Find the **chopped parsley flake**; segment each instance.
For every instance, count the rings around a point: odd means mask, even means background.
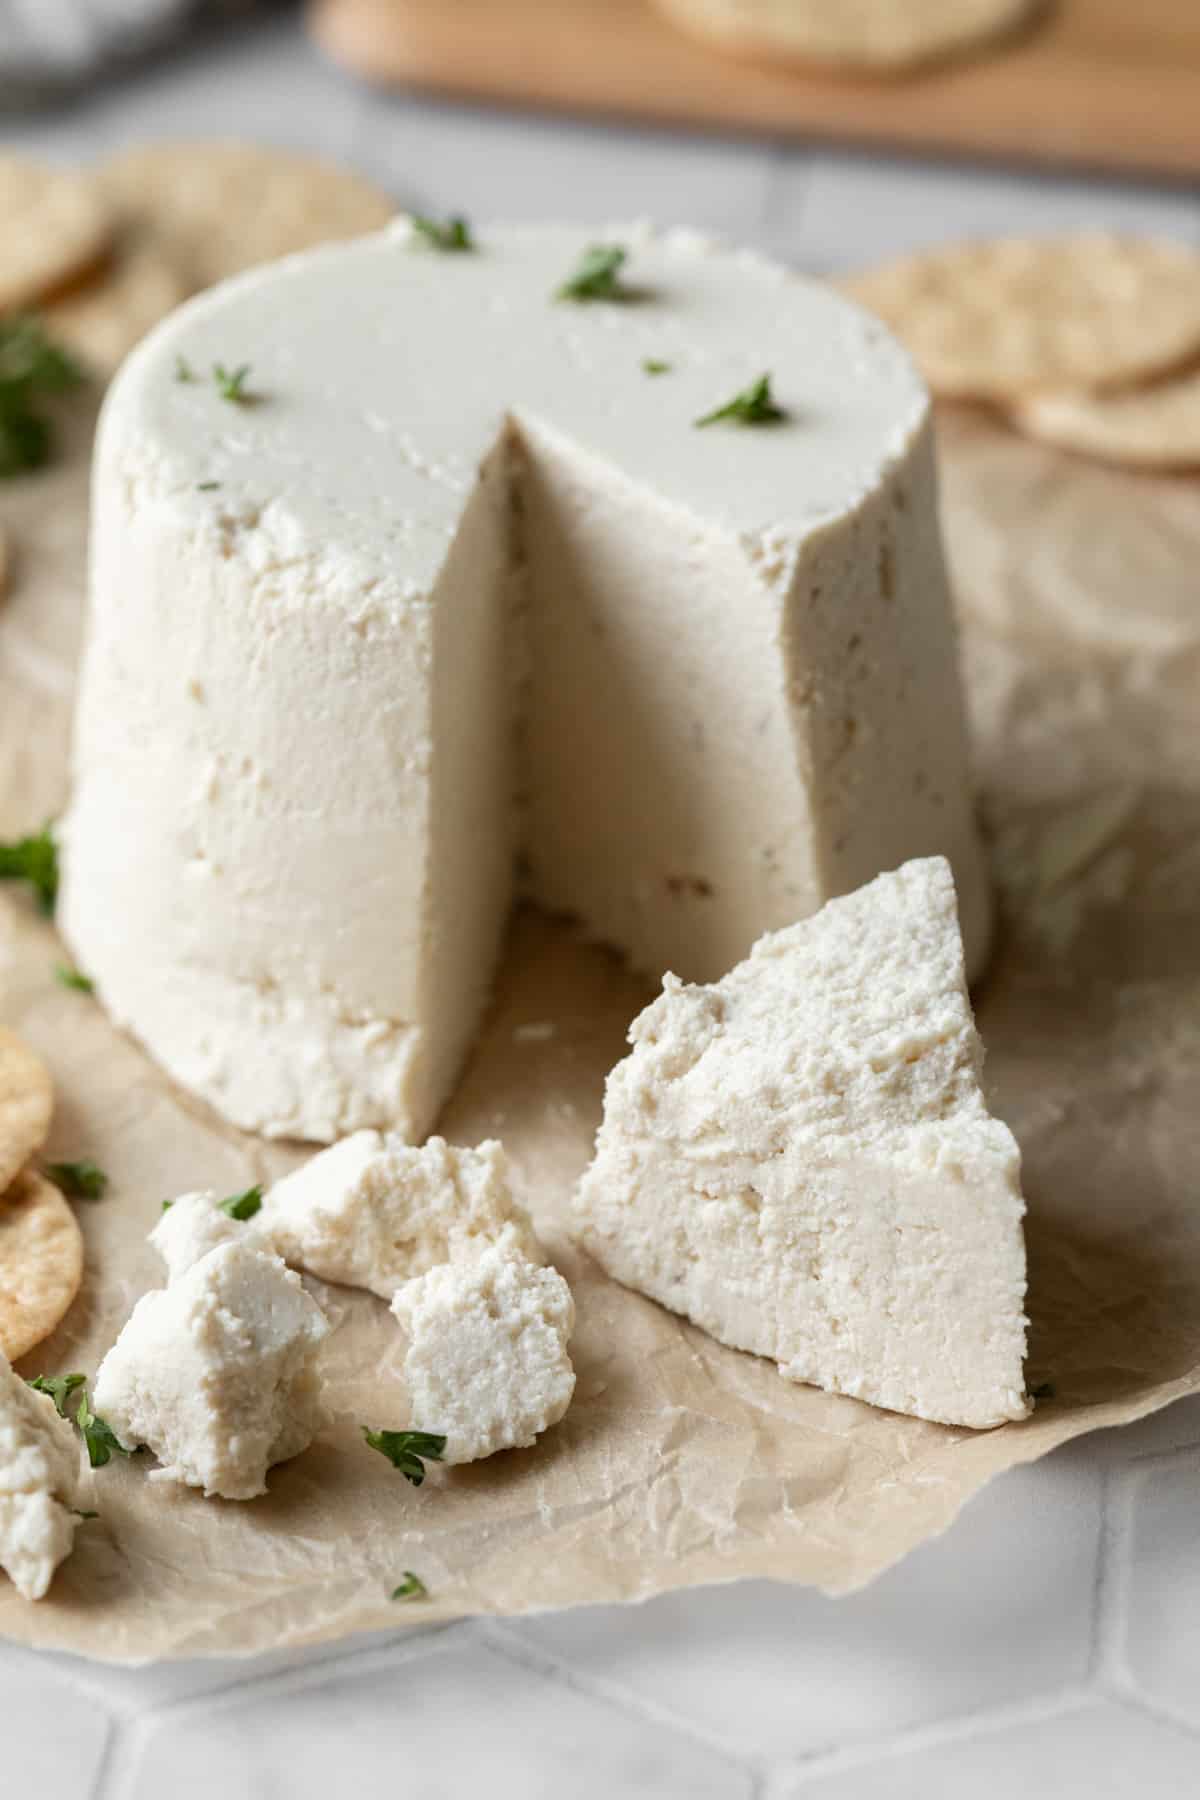
[[[261,1208],[264,1194],[260,1185],[256,1185],[241,1193],[227,1198],[220,1203],[220,1209],[230,1218],[239,1222],[245,1222],[254,1217]]]
[[[227,369],[222,363],[213,364],[212,372],[217,391],[221,398],[233,404],[244,405],[251,403],[253,397],[246,389],[245,384],[250,372],[251,365],[243,364],[234,369]]]
[[[108,1465],[114,1453],[127,1457],[133,1453],[121,1444],[106,1421],[91,1411],[85,1389],[76,1414],[76,1422],[82,1432],[91,1468],[98,1468]]]
[[[451,216],[443,223],[425,216],[411,215],[411,221],[415,231],[434,249],[444,252],[460,252],[473,251],[476,247],[468,222],[463,216]]]
[[[672,365],[669,361],[653,358],[645,358],[642,362],[642,369],[647,375],[654,376],[662,375],[671,371]]]
[[[191,366],[181,354],[177,354],[175,360],[175,380],[180,383],[194,383],[197,379],[195,372]]]
[[[584,254],[577,268],[559,288],[555,297],[560,300],[592,301],[597,300],[618,301],[628,297],[620,282],[620,272],[627,259],[628,252],[619,245],[597,245],[589,248]]]
[[[29,1379],[28,1384],[34,1390],[51,1396],[59,1416],[68,1418],[67,1403],[74,1391],[86,1382],[86,1376],[81,1373],[71,1373],[58,1377],[50,1377],[42,1375]]]
[[[421,1486],[425,1477],[424,1461],[442,1461],[446,1443],[446,1436],[414,1431],[372,1430],[364,1425],[361,1430],[368,1445],[388,1458],[392,1464],[413,1486]]]
[[[102,1198],[108,1186],[108,1177],[94,1162],[84,1160],[76,1162],[63,1162],[44,1165],[44,1174],[68,1197],[98,1200]]]
[[[69,989],[88,994],[94,993],[94,981],[77,968],[60,962],[55,967],[55,976],[60,985]]]
[[[407,1570],[401,1583],[393,1591],[390,1598],[394,1601],[403,1601],[424,1599],[428,1597],[428,1591],[422,1580],[412,1570]]]
[[[37,318],[21,315],[0,321],[0,478],[13,477],[46,464],[53,451],[52,427],[37,408],[40,399],[78,386],[85,378],[81,368],[71,356],[52,342]]]
[[[9,843],[0,843],[0,879],[24,880],[33,888],[40,910],[48,916],[53,914],[58,891],[59,875],[57,846],[50,827],[47,823],[40,832]]]
[[[210,480],[197,484],[197,491],[202,492],[208,492],[217,490],[221,487],[221,483],[216,480]]]
[[[753,384],[735,396],[731,400],[695,421],[697,427],[705,427],[718,422],[727,421],[745,425],[755,425],[777,423],[787,418],[786,412],[773,401],[770,388],[771,376],[765,373]]]

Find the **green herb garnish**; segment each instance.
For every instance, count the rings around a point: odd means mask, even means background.
[[[77,968],[59,962],[55,967],[55,976],[60,985],[69,989],[88,994],[94,993],[94,981]]]
[[[422,1580],[412,1570],[404,1571],[404,1579],[393,1591],[391,1595],[392,1601],[403,1601],[428,1598],[428,1591]]]
[[[221,487],[221,483],[216,480],[210,480],[197,484],[197,491],[202,492],[208,492],[217,490]]]
[[[752,385],[733,397],[730,401],[696,420],[696,426],[705,427],[718,422],[727,421],[748,425],[779,423],[787,417],[786,412],[773,401],[770,389],[771,376],[765,373]]]
[[[44,1173],[67,1197],[100,1200],[108,1187],[108,1177],[95,1163],[88,1160],[54,1163],[44,1165]]]
[[[239,1222],[244,1222],[254,1217],[262,1207],[263,1193],[261,1185],[256,1185],[241,1193],[227,1198],[220,1203],[220,1209],[230,1218]]]
[[[410,216],[413,227],[428,244],[438,251],[447,252],[459,252],[472,251],[476,248],[467,219],[461,216],[451,216],[443,224],[429,217],[414,214]]]
[[[239,365],[236,369],[227,369],[222,363],[213,364],[212,372],[217,391],[221,398],[233,404],[242,405],[249,404],[254,396],[246,391],[245,384],[250,372],[250,364]]]
[[[595,245],[586,250],[577,268],[556,292],[556,298],[583,301],[603,300],[612,301],[627,298],[627,292],[622,288],[619,277],[628,253],[623,247],[614,245]]]
[[[76,1414],[76,1422],[82,1432],[91,1468],[99,1468],[107,1465],[114,1453],[127,1457],[132,1456],[132,1451],[123,1446],[105,1420],[91,1411],[85,1389]]]
[[[34,1390],[50,1396],[59,1415],[64,1418],[68,1418],[67,1403],[74,1391],[86,1382],[86,1376],[81,1373],[72,1373],[58,1377],[49,1377],[42,1375],[29,1379],[28,1384]]]
[[[38,410],[38,402],[47,395],[63,392],[80,384],[85,378],[81,368],[70,355],[52,343],[38,319],[22,315],[0,321],[0,477],[12,477],[44,465],[53,451],[53,428]]]
[[[181,354],[177,354],[175,360],[175,380],[180,383],[192,383],[196,381],[197,377],[192,367]]]
[[[368,1445],[388,1458],[395,1468],[414,1486],[421,1486],[425,1476],[423,1460],[442,1461],[446,1443],[446,1436],[413,1431],[372,1430],[364,1425],[361,1430]]]
[[[87,1521],[97,1519],[100,1515],[97,1511],[73,1508],[69,1509],[82,1521]]]
[[[644,358],[641,365],[643,370],[647,375],[654,376],[662,375],[671,371],[672,365],[669,361],[653,358]]]
[[[13,879],[27,881],[34,891],[41,911],[48,916],[53,914],[59,883],[58,854],[50,823],[39,832],[0,846],[0,879]]]

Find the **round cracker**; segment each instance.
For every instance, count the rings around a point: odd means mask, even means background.
[[[321,243],[349,239],[380,229],[396,214],[395,202],[373,184],[349,171],[285,150],[236,142],[185,142],[143,144],[113,159],[99,171],[106,192],[124,216],[164,243],[198,286],[206,286],[242,270]]]
[[[1144,381],[1190,360],[1200,349],[1200,252],[1173,242],[1103,233],[1051,238],[1013,238],[955,244],[922,252],[843,282],[842,287],[886,322],[908,347],[935,392],[949,397],[1002,400],[1046,389],[1104,389]]]
[[[12,1032],[0,1026],[0,1194],[6,1189],[18,1173],[45,1141],[49,1128],[53,1105],[53,1087],[49,1071],[34,1051]]]
[[[43,310],[50,337],[75,356],[89,371],[104,378],[112,375],[128,353],[153,326],[187,298],[193,287],[166,246],[144,235],[129,241],[98,279]]]
[[[660,9],[676,24],[732,52],[853,71],[892,75],[973,51],[1015,32],[1042,10],[1042,0],[654,0]]]
[[[1166,470],[1200,468],[1200,366],[1147,387],[1114,394],[1043,394],[1022,401],[1013,411],[1015,422],[1029,435],[1057,447],[1131,467]]]
[[[0,1198],[0,1351],[13,1363],[49,1335],[62,1320],[80,1289],[83,1270],[83,1240],[77,1221],[60,1191],[38,1173],[28,1169]]]
[[[102,257],[113,235],[114,208],[90,174],[74,169],[40,164],[11,154],[0,154],[0,313],[29,307]]]

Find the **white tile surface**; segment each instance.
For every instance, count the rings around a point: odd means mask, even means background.
[[[1090,1440],[986,1490],[949,1533],[861,1595],[839,1603],[764,1582],[667,1598],[636,1610],[598,1609],[522,1623],[353,1642],[296,1656],[121,1672],[0,1647],[0,1800],[293,1800],[347,1793],[621,1800],[622,1796],[924,1800],[1185,1800],[1200,1787],[1200,1399],[1128,1431]],[[1200,214],[1192,195],[1100,184],[539,120],[365,92],[323,66],[289,15],[139,74],[77,105],[4,123],[5,145],[76,157],[147,135],[248,134],[347,158],[389,184],[402,202],[496,216],[572,215],[596,222],[640,212],[707,225],[818,267],[844,266],[954,233],[1124,223],[1200,239]]]
[[[995,1728],[986,1721],[948,1741],[926,1747],[905,1747],[867,1767],[852,1762],[839,1771],[810,1770],[791,1786],[779,1789],[780,1800],[889,1800],[964,1800],[981,1795],[1047,1800],[1182,1800],[1196,1792],[1199,1744],[1173,1728],[1109,1703],[1075,1705],[1052,1718],[1017,1717]]]
[[[629,1696],[631,1703],[648,1700],[751,1756],[789,1757],[877,1739],[919,1724],[1054,1690],[1086,1675],[1100,1523],[1098,1480],[1084,1459],[1059,1454],[1037,1469],[1017,1471],[976,1498],[942,1541],[921,1549],[863,1593],[834,1601],[808,1590],[760,1582],[664,1597],[631,1614],[623,1608],[603,1608],[514,1623],[507,1628],[523,1641]]]
[[[613,1800],[614,1795],[642,1800],[751,1800],[748,1774],[653,1724],[625,1717],[587,1695],[547,1684],[478,1644],[446,1647],[369,1674],[336,1674],[319,1689],[318,1704],[286,1687],[278,1693],[250,1693],[237,1703],[152,1723],[125,1793],[136,1800],[321,1800],[346,1792],[351,1770],[354,1788],[363,1795],[408,1794],[424,1800],[454,1800],[485,1791],[486,1769],[520,1771],[520,1793],[529,1800]]]

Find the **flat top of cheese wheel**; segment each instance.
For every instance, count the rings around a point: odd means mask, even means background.
[[[104,429],[139,447],[150,492],[174,494],[236,523],[272,524],[276,553],[287,554],[290,529],[324,533],[421,585],[437,570],[484,458],[514,419],[610,466],[712,529],[805,532],[852,509],[908,447],[927,416],[927,395],[906,354],[877,320],[829,289],[751,253],[724,251],[694,233],[518,227],[479,229],[475,252],[441,253],[406,221],[350,246],[327,247],[239,277],[187,304],[154,332],[126,366],[110,400]],[[621,301],[558,299],[558,291],[596,243],[625,245]],[[696,423],[768,374],[784,420],[768,424]],[[221,397],[215,366],[232,375],[244,364],[243,401]]]

